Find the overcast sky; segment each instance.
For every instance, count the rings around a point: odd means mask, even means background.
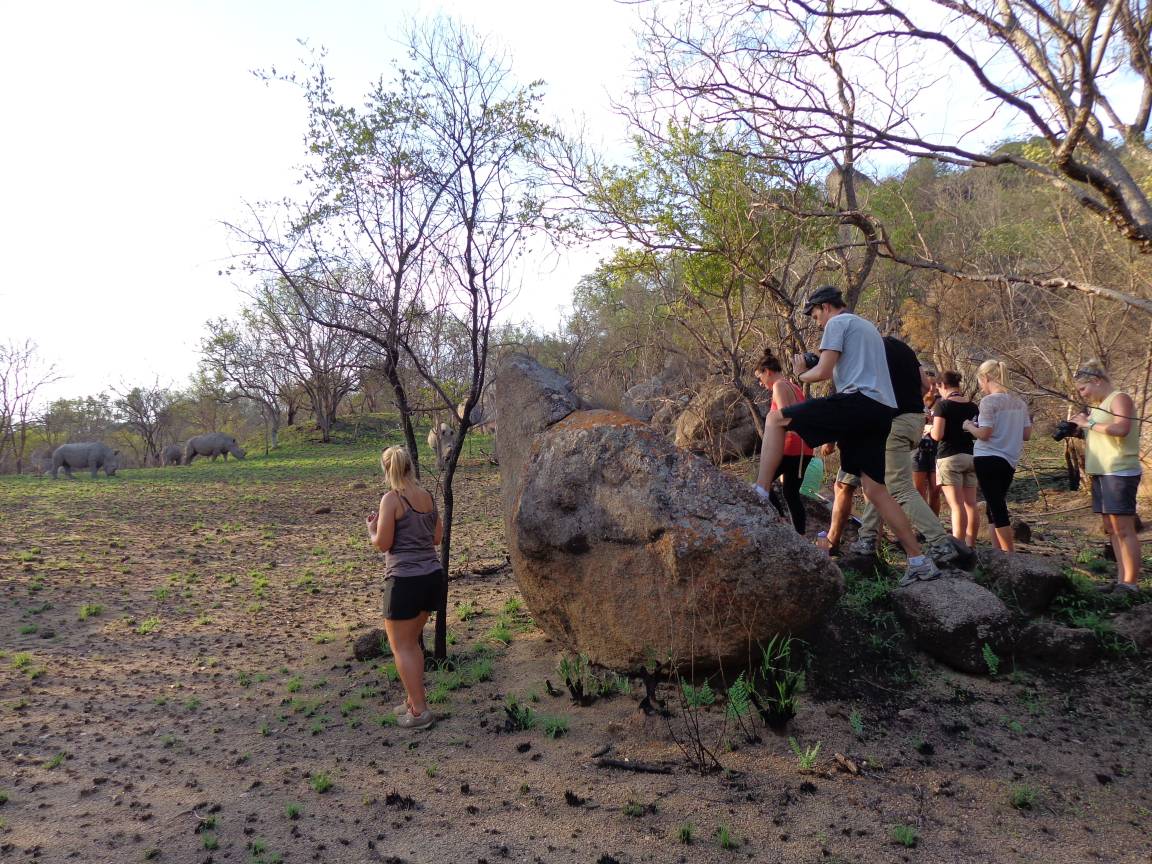
[[[305,111],[301,94],[287,86],[266,86],[250,73],[257,68],[292,69],[303,54],[297,39],[328,50],[327,65],[342,101],[357,102],[373,80],[390,73],[406,21],[446,13],[505,44],[518,80],[547,82],[545,112],[562,120],[586,116],[594,144],[618,142],[626,130],[608,106],[627,87],[636,8],[606,0],[571,2],[416,0],[180,0],[91,2],[5,3],[0,30],[0,59],[5,133],[0,137],[0,167],[4,204],[0,211],[0,241],[5,265],[0,276],[0,342],[30,338],[65,377],[50,395],[75,396],[140,384],[184,385],[196,365],[196,350],[206,318],[235,314],[242,300],[233,280],[217,275],[237,248],[220,222],[242,220],[246,204],[291,194],[294,167],[301,162]],[[567,260],[542,263],[539,275],[528,274],[511,317],[552,326],[578,277],[595,265],[594,253],[576,253]]]

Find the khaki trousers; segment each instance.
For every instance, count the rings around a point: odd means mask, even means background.
[[[889,492],[908,516],[916,530],[923,534],[927,545],[933,545],[947,541],[949,536],[938,518],[915,488],[913,480],[912,450],[916,449],[923,435],[924,415],[920,412],[900,414],[893,420],[890,434],[887,438],[885,456],[885,484]],[[862,517],[862,524],[859,534],[861,538],[878,536],[881,520],[874,506],[868,502]]]

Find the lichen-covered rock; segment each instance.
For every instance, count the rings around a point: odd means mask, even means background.
[[[760,440],[750,408],[745,397],[729,384],[708,386],[694,398],[676,421],[675,442],[677,446],[705,455],[715,463],[752,455],[756,452]],[[771,396],[764,390],[756,401],[762,417],[766,415]]]
[[[1006,554],[995,549],[983,549],[978,552],[979,564],[991,588],[1008,603],[1016,606],[1026,615],[1032,617],[1043,613],[1058,593],[1067,586],[1068,581],[1058,560],[1025,553]]]
[[[992,592],[964,578],[941,578],[930,581],[915,583],[892,593],[900,623],[921,650],[952,667],[966,672],[985,673],[989,671],[984,655],[985,644],[1001,659],[1007,655],[1013,645],[1012,617],[1004,603]]]
[[[1063,669],[1084,668],[1096,662],[1100,656],[1100,642],[1095,632],[1087,628],[1075,628],[1062,626],[1050,621],[1034,621],[1022,630],[1016,644],[1016,652],[1018,656]]]
[[[652,660],[699,668],[741,662],[774,635],[799,633],[815,623],[835,602],[842,590],[842,576],[826,556],[804,541],[743,483],[720,472],[712,464],[675,447],[650,426],[619,412],[579,409],[517,446],[502,425],[500,447],[531,455],[514,467],[501,458],[502,485],[515,487],[516,493],[505,497],[510,552],[515,578],[537,624],[566,648],[587,654],[592,661],[620,671],[636,670]],[[532,410],[538,422],[572,400],[556,382],[522,366],[516,374],[501,373],[500,399],[509,391],[527,395],[532,381],[547,383],[536,408],[514,411],[499,406],[500,417],[523,416]],[[513,377],[523,379],[511,388],[504,383]]]

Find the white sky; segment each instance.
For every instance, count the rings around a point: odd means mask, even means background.
[[[301,37],[328,50],[327,64],[341,101],[357,103],[373,80],[390,76],[405,22],[443,12],[506,44],[517,80],[547,82],[545,112],[562,120],[586,116],[592,144],[617,142],[625,133],[624,124],[609,111],[610,96],[619,96],[628,85],[635,8],[606,0],[571,2],[512,0],[328,0],[167,0],[152,2],[8,2],[0,10],[0,72],[4,132],[0,137],[0,246],[5,262],[0,278],[0,342],[30,338],[65,377],[48,396],[77,396],[139,384],[184,385],[195,368],[205,319],[235,314],[242,301],[234,281],[217,275],[235,248],[221,222],[243,220],[245,204],[291,194],[294,166],[301,162],[305,112],[302,96],[290,86],[266,86],[250,73],[257,68],[297,69]],[[596,255],[578,252],[544,264],[538,278],[528,277],[510,317],[552,326],[578,278],[595,266]]]

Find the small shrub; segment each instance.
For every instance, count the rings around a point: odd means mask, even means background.
[[[535,713],[529,706],[521,705],[514,696],[509,696],[504,708],[507,717],[506,724],[508,731],[526,731],[535,727],[537,720]]]
[[[691,822],[687,822],[680,825],[677,830],[677,839],[681,844],[688,845],[693,842],[695,829]]]
[[[219,848],[219,841],[215,834],[211,833],[204,833],[202,836],[202,845],[205,850],[213,851]]]
[[[154,632],[160,629],[161,623],[160,619],[156,616],[152,616],[139,623],[135,630],[138,635],[146,635]]]
[[[298,803],[286,803],[285,812],[286,817],[291,820],[295,820],[299,818],[302,808]]]
[[[1027,784],[1021,784],[1011,787],[1009,795],[1009,801],[1012,807],[1019,810],[1033,810],[1038,802],[1039,794],[1035,787]]]
[[[890,836],[893,841],[907,848],[913,848],[917,845],[919,838],[918,832],[914,827],[907,825],[900,824],[893,826],[890,830]]]
[[[863,738],[865,734],[865,727],[862,716],[858,710],[853,710],[850,714],[848,720],[854,734],[859,738]]]
[[[309,776],[309,783],[311,788],[318,794],[322,794],[330,790],[333,786],[333,782],[328,774],[324,772],[318,772]]]
[[[569,729],[569,721],[566,717],[558,716],[543,717],[543,731],[548,738],[555,739],[560,737],[567,733]]]
[[[739,843],[732,834],[730,828],[725,824],[722,823],[717,827],[715,835],[720,848],[726,850],[733,850],[739,847]]]
[[[803,749],[794,737],[789,737],[788,741],[789,745],[796,757],[800,770],[805,771],[811,770],[815,765],[817,760],[822,746],[822,742],[817,742],[813,745]]]

